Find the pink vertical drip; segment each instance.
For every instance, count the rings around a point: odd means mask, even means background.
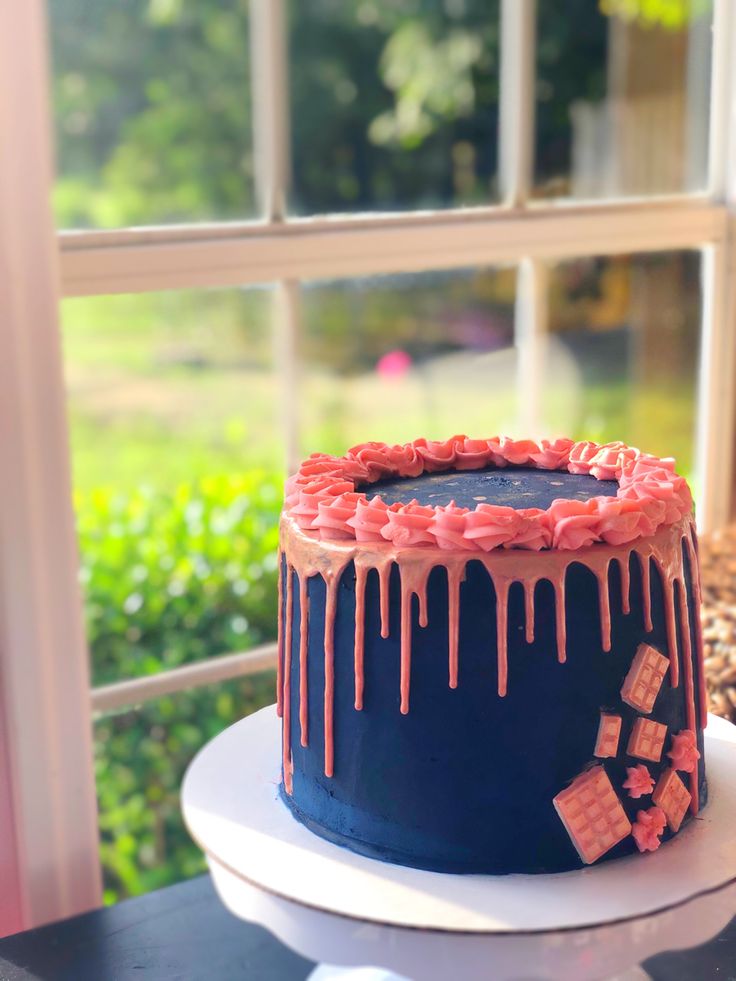
[[[409,712],[409,701],[411,670],[412,619],[412,596],[417,595],[419,603],[419,626],[427,626],[427,613],[426,590],[427,581],[433,565],[420,555],[403,555],[398,558],[400,571],[401,593],[400,686],[400,710],[403,715]]]
[[[391,567],[392,562],[385,562],[378,565],[380,601],[381,631],[381,637],[385,639],[388,638],[390,630],[389,615],[389,591]]]
[[[608,572],[609,570],[610,561],[606,560],[601,567],[596,570],[596,575],[598,586],[599,608],[599,613],[601,632],[601,641],[603,652],[610,652],[611,648],[611,621],[610,598]]]
[[[360,563],[356,562],[355,570],[356,574],[355,593],[355,619],[354,664],[355,685],[354,706],[359,712],[363,707],[364,677],[364,644],[365,622],[365,592],[368,569]]]
[[[508,604],[509,582],[504,578],[493,579],[496,593],[496,631],[497,653],[498,694],[502,698],[507,694],[508,676]]]
[[[299,579],[300,599],[300,638],[299,659],[300,673],[299,677],[300,693],[300,703],[299,714],[301,741],[303,747],[308,746],[308,645],[309,611],[308,580],[306,576],[302,574]]]
[[[459,597],[462,572],[456,564],[448,568],[448,630],[449,688],[456,689],[458,685],[458,659],[459,637]]]
[[[523,581],[525,608],[525,637],[527,644],[533,643],[535,636],[535,613],[534,600],[536,584],[537,580]]]
[[[559,663],[564,663],[566,659],[566,606],[565,591],[566,565],[560,571],[557,578],[553,582],[555,598],[555,612],[556,634],[557,655]]]
[[[698,673],[699,701],[699,711],[700,727],[705,728],[707,724],[707,688],[704,670],[704,657],[702,625],[700,613],[701,607],[701,597],[700,574],[698,557],[694,547],[693,538],[696,530],[692,526],[689,535],[684,538],[688,554],[695,606],[697,613],[694,624],[695,630],[696,650],[695,655]]]
[[[678,648],[677,644],[675,610],[674,585],[674,577],[668,577],[661,561],[655,555],[655,564],[659,572],[663,590],[667,646],[668,650],[670,682],[675,689],[679,683]]]
[[[695,734],[697,730],[696,717],[696,704],[694,686],[689,612],[684,577],[682,582],[675,583],[678,598],[680,614],[683,662],[684,686],[684,692],[686,711],[687,728]],[[697,814],[699,807],[698,780],[698,765],[690,774],[691,812]]]
[[[277,714],[280,718],[283,713],[283,666],[284,644],[283,613],[283,571],[282,566],[283,552],[279,548],[278,555],[278,612],[277,635],[277,677],[276,681],[277,697]]]
[[[284,786],[287,793],[292,794],[292,762],[290,742],[291,738],[291,693],[290,689],[291,671],[293,607],[293,568],[287,561],[286,570],[286,607],[284,636],[285,634],[283,678],[283,735],[282,739],[283,759],[283,774]]]
[[[637,552],[640,564],[642,584],[642,594],[644,614],[644,623],[645,629],[648,633],[653,630],[653,626],[651,610],[651,596],[650,555],[648,551],[645,552]]]
[[[326,579],[327,592],[325,612],[324,657],[324,739],[325,743],[324,756],[324,771],[326,776],[332,777],[334,772],[334,625],[337,602],[337,591],[341,575],[329,574]]]
[[[622,602],[622,611],[625,615],[630,613],[630,552],[618,559],[620,574]]]
[[[413,594],[408,585],[402,579],[401,588],[400,627],[400,710],[402,714],[408,714],[411,665],[411,602]]]

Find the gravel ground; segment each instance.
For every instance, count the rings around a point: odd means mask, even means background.
[[[709,710],[736,723],[736,524],[726,529],[700,538],[700,554],[703,595],[702,623],[703,627],[705,666],[709,695]]]

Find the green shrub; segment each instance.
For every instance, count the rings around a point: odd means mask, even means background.
[[[171,495],[141,488],[126,496],[102,490],[78,496],[76,502],[92,672],[95,684],[148,674],[234,650],[243,650],[275,637],[277,600],[276,577],[277,523],[281,497],[281,480],[273,474],[252,473],[245,477],[208,478],[177,487]],[[184,829],[179,812],[178,791],[185,768],[196,751],[215,734],[244,715],[274,700],[273,673],[269,673],[161,698],[131,710],[97,719],[95,726],[96,771],[100,812],[101,850],[107,901],[149,890],[202,871],[204,861]]]

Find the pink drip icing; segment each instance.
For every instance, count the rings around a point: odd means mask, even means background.
[[[282,623],[283,619],[282,613],[283,609],[283,573],[282,564],[283,554],[280,548],[278,554],[278,614],[277,637],[277,676],[276,680],[277,702],[277,716],[282,718],[283,712],[283,673],[284,651],[284,632]]]
[[[283,771],[284,785],[287,793],[292,794],[292,774],[293,770],[290,745],[291,733],[291,694],[290,687],[291,665],[291,647],[293,612],[293,567],[287,561],[286,572],[286,607],[284,632],[285,636],[285,652],[283,674],[283,734],[282,739],[283,747]]]
[[[368,568],[361,564],[356,562],[355,605],[355,630],[354,653],[355,691],[354,708],[359,711],[363,709],[364,676],[364,643],[365,621],[365,591]]]
[[[608,573],[611,559],[607,559],[597,573],[599,604],[599,613],[601,628],[601,641],[603,652],[610,652],[611,648],[611,626],[610,593],[608,577]]]
[[[427,625],[426,583],[432,567],[420,559],[404,564],[400,562],[401,576],[401,609],[400,613],[401,623],[400,652],[400,710],[402,714],[409,714],[409,705],[411,670],[412,621],[412,596],[417,595],[419,604],[419,624],[423,627]]]
[[[663,587],[665,618],[670,680],[672,687],[677,687],[679,683],[678,649],[676,631],[674,587],[674,576],[668,576],[663,563],[659,558],[655,556],[655,564],[658,570]]]
[[[688,556],[693,587],[694,605],[698,614],[695,618],[696,662],[698,667],[699,711],[700,727],[705,728],[707,724],[707,687],[705,678],[702,624],[700,616],[701,604],[701,589],[699,564],[694,544],[695,528],[691,526],[689,535],[685,539]]]
[[[556,633],[557,655],[559,664],[566,662],[566,620],[565,611],[566,607],[565,590],[565,584],[566,566],[561,574],[553,583],[555,595],[555,611]]]
[[[653,630],[652,614],[651,609],[651,576],[650,561],[651,555],[649,551],[638,553],[641,570],[642,588],[645,630],[649,633]]]
[[[507,694],[508,680],[508,654],[507,650],[508,640],[508,604],[509,582],[504,578],[494,580],[496,595],[496,630],[497,652],[498,696],[503,697]]]
[[[332,777],[334,772],[334,625],[337,603],[337,590],[339,583],[339,575],[334,575],[327,577],[327,594],[325,612],[324,656],[324,674],[325,678],[324,699],[324,738],[325,744],[324,757],[324,771],[326,776]]]
[[[450,689],[456,689],[458,685],[458,659],[459,637],[459,603],[460,584],[464,577],[464,571],[456,564],[448,567],[448,623],[449,627],[448,650],[449,665],[448,663],[449,685]]]
[[[527,644],[533,643],[535,636],[535,618],[534,597],[536,585],[536,580],[523,582],[525,606],[525,637]]]
[[[308,637],[309,613],[308,579],[302,575],[299,579],[300,599],[300,637],[299,660],[300,672],[299,676],[300,694],[300,705],[299,712],[301,744],[305,748],[308,744]]]
[[[388,638],[390,630],[389,611],[389,592],[391,565],[387,563],[378,566],[380,601],[381,637],[384,639]]]
[[[629,614],[631,609],[630,604],[630,550],[626,555],[618,560],[620,572],[622,603],[622,613]]]
[[[436,551],[420,547],[400,547],[388,542],[321,541],[300,529],[294,520],[286,516],[282,524],[282,553],[286,558],[286,574],[278,579],[283,603],[285,577],[285,621],[279,644],[280,649],[278,690],[281,700],[283,723],[284,786],[291,793],[293,766],[290,753],[291,711],[291,643],[293,624],[293,573],[298,573],[303,614],[300,630],[300,676],[306,681],[308,595],[305,584],[309,576],[320,574],[327,585],[324,648],[325,663],[324,720],[325,744],[325,774],[332,777],[334,768],[333,704],[334,700],[334,628],[339,580],[346,566],[354,560],[356,571],[355,680],[356,709],[362,707],[364,675],[365,590],[368,570],[377,569],[380,587],[381,634],[388,637],[389,583],[392,565],[398,565],[401,591],[401,629],[400,702],[403,715],[410,711],[412,596],[418,596],[420,626],[427,623],[427,581],[434,566],[444,565],[448,573],[449,681],[451,688],[458,684],[459,587],[471,557],[466,552]],[[541,577],[551,582],[554,590],[558,660],[563,663],[566,657],[565,580],[567,569],[573,561],[583,564],[596,576],[599,591],[602,643],[605,650],[610,647],[610,593],[608,587],[608,568],[613,559],[627,572],[631,551],[636,551],[641,567],[645,628],[652,630],[649,560],[654,558],[663,586],[671,685],[678,686],[678,644],[675,603],[679,604],[688,728],[696,731],[696,708],[684,565],[684,547],[688,549],[696,608],[700,597],[697,559],[691,537],[693,525],[689,522],[664,528],[644,544],[595,545],[582,548],[574,554],[552,551],[544,555],[545,575],[539,576],[541,557],[532,552],[499,550],[479,557],[496,588],[497,620],[498,694],[503,697],[508,689],[508,599],[511,583],[522,582],[525,596],[526,640],[534,640],[534,590]],[[697,669],[702,680],[702,635],[697,620],[695,626]],[[622,570],[622,607],[629,609],[630,578]],[[306,739],[305,684],[300,692],[300,719]],[[692,810],[697,810],[697,775],[691,777]],[[705,721],[704,697],[700,702],[701,723]],[[706,691],[701,679],[701,695]]]
[[[694,687],[689,613],[686,592],[684,583],[675,582],[675,588],[677,593],[680,613],[680,618],[685,690],[686,715],[687,727],[693,734],[696,730],[696,705]],[[693,814],[698,812],[699,799],[698,794],[698,767],[695,765],[689,776],[691,799],[690,809]]]

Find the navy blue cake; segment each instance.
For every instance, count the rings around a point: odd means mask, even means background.
[[[362,444],[341,457],[312,456],[288,482],[281,528],[278,705],[283,722],[282,798],[295,817],[318,835],[375,859],[438,871],[471,873],[556,872],[659,847],[707,802],[702,736],[706,718],[696,545],[689,489],[672,464],[624,445],[458,437],[442,442],[419,440],[406,445]]]

